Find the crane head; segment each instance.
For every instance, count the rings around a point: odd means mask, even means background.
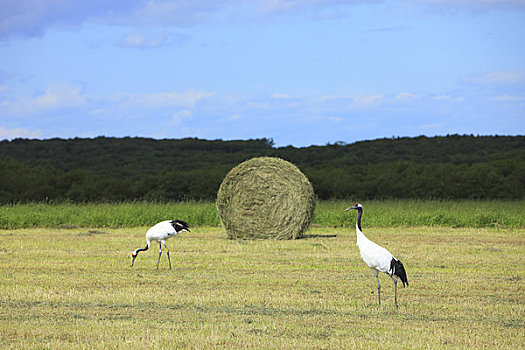
[[[345,212],[351,210],[362,210],[363,206],[359,203],[355,203],[354,205],[346,209],[345,208]]]
[[[131,267],[133,267],[134,262],[138,254],[139,253],[135,250],[136,251],[133,251],[131,255],[132,259],[132,262]]]

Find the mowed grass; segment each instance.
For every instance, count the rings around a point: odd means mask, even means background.
[[[406,265],[410,287],[398,289],[399,308],[395,310],[393,284],[388,276],[382,275],[382,305],[378,308],[375,277],[361,260],[356,246],[354,228],[312,228],[305,239],[290,241],[230,241],[218,227],[199,227],[168,241],[174,268],[168,271],[166,256],[162,258],[159,270],[155,270],[158,248],[141,253],[131,269],[130,251],[143,246],[146,227],[126,228],[21,229],[0,231],[0,348],[5,349],[103,349],[172,348],[337,349],[510,349],[525,348],[525,234],[521,229],[426,227],[363,227],[368,237],[389,249]]]

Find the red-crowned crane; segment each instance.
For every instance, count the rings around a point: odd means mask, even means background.
[[[132,252],[132,262],[131,266],[133,267],[134,262],[139,252],[148,250],[153,240],[159,243],[159,255],[156,269],[158,270],[160,259],[162,252],[162,245],[165,249],[168,257],[169,265],[170,270],[171,268],[171,263],[168,249],[166,246],[166,240],[177,235],[182,232],[191,232],[187,223],[181,220],[167,220],[158,223],[149,229],[146,234],[146,238],[147,244],[145,248],[138,248]]]
[[[381,287],[379,281],[378,272],[382,272],[390,276],[394,282],[395,288],[395,306],[398,307],[397,300],[397,280],[394,276],[398,277],[403,282],[403,287],[408,284],[407,276],[403,264],[392,255],[389,251],[368,239],[363,233],[361,227],[361,219],[363,212],[363,207],[359,202],[350,207],[344,211],[355,210],[359,211],[356,224],[357,244],[363,261],[371,268],[377,279],[378,297],[379,305],[381,305],[380,291]]]

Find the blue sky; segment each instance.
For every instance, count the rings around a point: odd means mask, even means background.
[[[0,4],[0,139],[27,138],[122,136],[223,139],[273,138],[277,146],[305,146],[399,136],[462,134],[489,135],[525,135],[525,0],[406,0],[392,1],[328,0],[216,0],[145,1],[117,0],[90,1],[48,0],[2,0]]]

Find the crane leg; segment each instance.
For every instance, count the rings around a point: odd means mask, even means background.
[[[381,287],[380,284],[378,276],[378,274],[375,270],[374,272],[376,276],[377,281],[378,295],[378,301],[379,305],[381,305],[380,292]]]
[[[158,268],[162,252],[162,246],[159,242],[159,255],[156,269],[158,270]]]
[[[394,282],[395,288],[395,305],[396,309],[398,307],[397,298],[397,281],[394,277],[390,276]]]
[[[169,264],[169,268],[171,271],[171,263],[170,258],[169,251],[165,243],[164,242],[164,247],[166,251],[168,259]]]

